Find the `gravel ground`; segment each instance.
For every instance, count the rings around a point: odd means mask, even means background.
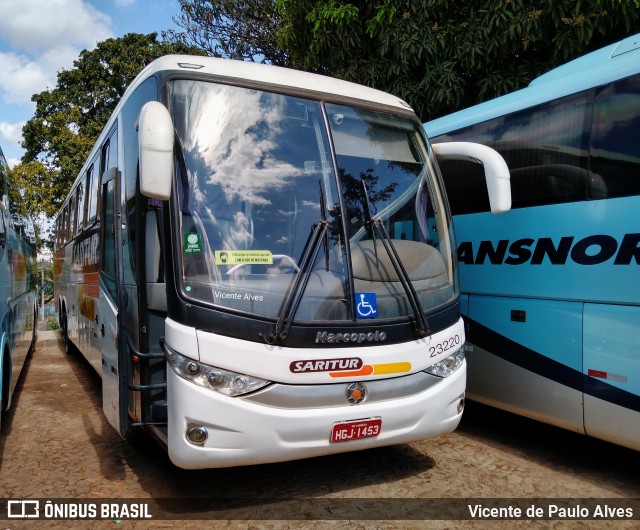
[[[640,528],[640,453],[469,402],[459,429],[436,439],[398,446],[286,463],[221,470],[187,471],[173,467],[163,450],[153,440],[143,437],[135,445],[121,440],[106,422],[101,409],[100,380],[80,356],[64,356],[59,332],[40,332],[36,353],[25,365],[11,411],[3,416],[3,428],[0,437],[0,499],[140,499],[152,502],[152,513],[164,513],[176,519],[147,521],[125,520],[78,521],[23,521],[0,519],[0,528],[214,528],[343,529],[434,528]],[[635,520],[570,520],[565,518],[496,520],[449,520],[468,504],[499,507],[540,505],[547,511],[551,499],[570,499],[569,506],[601,504],[617,505],[634,509]],[[206,520],[216,507],[217,519]]]

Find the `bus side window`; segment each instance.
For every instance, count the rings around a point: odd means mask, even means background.
[[[118,146],[117,133],[117,129],[114,125],[114,128],[110,136],[102,148],[102,173],[103,173],[112,168],[117,166],[117,152]]]
[[[101,274],[109,293],[114,301],[116,298],[116,272],[115,249],[114,216],[115,196],[115,180],[113,178],[103,185],[102,196],[102,210],[103,216],[102,223],[103,237],[102,239]]]
[[[4,206],[0,203],[0,262],[3,256],[6,242],[6,228],[5,211]]]
[[[599,92],[595,99],[591,147],[591,168],[590,197],[594,199],[640,195],[640,146],[638,139],[640,135],[640,76],[634,76],[611,84]]]
[[[590,114],[590,90],[481,123],[431,139],[435,143],[442,141],[477,141],[498,151],[506,161],[511,174],[512,208],[518,208],[588,200],[589,177],[587,152],[590,139],[585,131]],[[484,183],[479,177],[483,173],[470,162],[442,161],[440,167],[450,200],[453,215],[485,211],[489,211],[487,195]]]
[[[77,235],[83,231],[85,223],[85,216],[86,212],[85,205],[85,199],[86,179],[82,179],[77,188],[76,201],[76,225],[77,225],[75,233]]]
[[[479,164],[461,160],[439,160],[438,162],[448,196],[452,215],[464,214],[490,211],[489,197],[483,167]]]
[[[54,221],[54,239],[53,243],[54,247],[53,250],[56,251],[58,250],[60,246],[59,241],[59,234],[60,236],[59,227],[59,217],[56,217]]]
[[[61,245],[65,246],[69,238],[68,237],[68,202],[64,207],[62,214],[62,231],[61,229],[62,236]]]
[[[68,239],[71,240],[75,237],[76,231],[76,222],[77,218],[76,213],[76,193],[72,192],[69,202],[69,228]]]
[[[88,227],[92,225],[96,220],[98,218],[97,207],[99,200],[99,192],[97,162],[97,156],[87,172],[88,199],[86,219],[86,226]]]

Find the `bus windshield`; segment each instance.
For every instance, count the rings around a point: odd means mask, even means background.
[[[180,273],[183,296],[230,310],[278,319],[292,296],[301,299],[294,312],[296,321],[340,321],[358,319],[392,319],[414,317],[416,305],[411,303],[411,291],[421,312],[428,313],[457,297],[450,223],[420,123],[412,119],[257,90],[193,80],[174,80],[170,86],[170,106],[179,141],[177,168],[181,255]]]

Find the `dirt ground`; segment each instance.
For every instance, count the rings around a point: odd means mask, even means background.
[[[40,332],[36,351],[23,370],[11,411],[3,416],[0,440],[0,499],[138,499],[152,501],[152,511],[171,518],[148,521],[126,520],[76,521],[72,520],[26,521],[0,518],[0,530],[24,528],[260,528],[367,529],[408,528],[640,528],[640,453],[472,403],[468,405],[458,430],[436,439],[398,446],[286,463],[221,470],[185,471],[173,466],[160,446],[146,437],[133,444],[120,440],[102,415],[99,378],[80,356],[67,356],[62,352],[59,332]],[[516,519],[507,521],[487,520],[450,520],[450,514],[469,503],[489,506],[530,505],[533,498],[544,504],[554,499],[584,500],[594,499],[634,508],[633,520]]]

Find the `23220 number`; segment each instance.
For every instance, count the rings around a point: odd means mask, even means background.
[[[429,347],[430,357],[434,357],[459,346],[461,342],[461,337],[457,334],[441,342]]]

